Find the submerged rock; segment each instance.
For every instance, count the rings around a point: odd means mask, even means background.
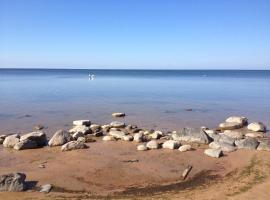
[[[159,144],[156,140],[152,140],[152,141],[147,142],[146,147],[150,149],[158,149],[159,148]]]
[[[0,178],[0,191],[18,192],[23,191],[26,189],[26,182],[25,184],[26,175],[22,173],[13,173],[11,174],[1,175]]]
[[[235,141],[236,146],[240,149],[242,148],[251,150],[255,150],[258,147],[259,143],[256,139],[252,138],[246,138],[244,139]]]
[[[202,129],[198,128],[184,128],[180,131],[175,133],[175,131],[172,135],[173,140],[182,141],[194,143],[206,144],[210,143],[210,139],[206,133]]]
[[[265,125],[263,123],[259,122],[254,122],[252,123],[251,123],[247,126],[248,130],[254,131],[257,132],[264,132],[266,129]]]
[[[218,158],[222,156],[222,150],[220,149],[207,149],[204,151],[204,155],[205,153],[206,155],[214,158]]]
[[[69,151],[79,149],[84,149],[88,147],[85,145],[85,143],[78,141],[71,141],[67,143],[62,146],[61,149],[63,151]]]
[[[13,135],[7,136],[3,142],[3,146],[6,148],[13,148],[20,140],[19,138],[21,137],[17,134],[15,134]]]
[[[178,150],[181,152],[191,151],[190,150],[192,149],[191,145],[188,144],[180,146]]]
[[[19,150],[32,149],[38,148],[38,146],[36,142],[32,140],[26,139],[27,140],[23,140],[17,143],[14,147],[15,150]]]
[[[76,126],[90,126],[91,125],[91,121],[89,120],[75,120],[74,122],[73,120],[73,125]]]
[[[70,141],[71,139],[71,138],[70,134],[66,131],[61,129],[61,130],[56,131],[56,132],[53,136],[49,141],[49,143],[48,141],[49,146],[60,146]]]
[[[144,151],[148,150],[148,147],[147,149],[146,144],[141,144],[137,146],[137,150],[140,151]]]
[[[164,148],[171,149],[175,149],[179,148],[181,144],[180,143],[179,141],[171,140],[167,140],[169,141],[165,141],[162,146]]]
[[[46,134],[44,132],[40,131],[33,131],[35,132],[31,132],[24,135],[20,137],[20,141],[29,140],[35,141],[38,147],[42,147],[46,145],[47,145],[47,141]]]
[[[112,113],[112,116],[115,117],[125,117],[125,113],[122,113],[118,112],[116,113]]]

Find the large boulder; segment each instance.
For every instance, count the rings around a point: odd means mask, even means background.
[[[25,184],[26,175],[22,173],[10,173],[12,174],[1,175],[0,178],[0,191],[18,192],[23,191],[26,189],[26,182]]]
[[[206,155],[211,157],[218,158],[222,156],[222,150],[220,149],[207,149],[204,151],[204,155],[205,153]]]
[[[110,127],[113,128],[124,128],[125,127],[125,123],[117,121],[114,121],[110,123]]]
[[[258,147],[257,146],[257,150],[264,151],[270,151],[270,140],[269,139],[267,140],[261,141]]]
[[[224,121],[226,122],[233,123],[237,123],[242,125],[243,126],[247,124],[248,120],[246,117],[241,117],[243,116],[239,117],[241,116],[232,116],[228,118]]]
[[[71,141],[67,143],[62,146],[61,149],[63,151],[69,151],[79,149],[84,149],[88,147],[85,145],[85,143],[78,141]]]
[[[164,148],[171,149],[175,149],[179,148],[181,144],[180,143],[179,141],[172,140],[168,140],[164,142],[162,146]]]
[[[251,150],[255,150],[258,147],[259,143],[256,139],[252,138],[247,138],[240,140],[236,140],[235,142],[236,146],[240,149],[242,148]]]
[[[50,139],[48,143],[50,147],[51,145],[51,147],[54,146],[60,146],[70,141],[71,139],[71,138],[70,134],[66,131],[61,129],[61,130],[56,131],[52,138]]]
[[[91,125],[91,121],[89,120],[75,120],[74,122],[73,120],[73,125],[76,126],[90,126]]]
[[[17,134],[12,134],[14,135],[7,136],[4,141],[3,144],[4,147],[9,148],[13,148],[20,140],[19,138],[21,137]]]
[[[150,149],[158,149],[159,147],[159,143],[155,140],[151,140],[153,141],[150,141],[146,143],[146,147]]]
[[[211,140],[206,133],[202,129],[198,128],[184,128],[180,131],[175,133],[175,131],[172,135],[173,140],[189,142],[194,143],[209,144]]]
[[[263,123],[259,122],[254,122],[252,123],[251,123],[247,126],[248,130],[254,131],[257,132],[264,132],[266,129],[265,125]]]
[[[44,132],[40,131],[33,131],[35,132],[31,132],[24,135],[20,137],[20,141],[29,140],[35,141],[38,147],[41,147],[47,145],[47,141],[46,134]]]
[[[15,143],[14,149],[17,150],[33,149],[38,148],[38,146],[36,142],[32,140],[26,139],[24,140],[23,140],[19,142],[16,144]]]

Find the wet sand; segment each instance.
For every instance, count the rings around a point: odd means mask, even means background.
[[[205,156],[202,152],[206,146],[196,146],[196,150],[185,152],[174,150],[161,149],[142,152],[136,150],[137,143],[120,141],[114,142],[106,142],[99,140],[93,143],[88,143],[89,148],[87,149],[65,152],[61,152],[60,147],[45,147],[40,149],[17,151],[0,148],[0,174],[15,172],[24,172],[27,176],[27,181],[30,181],[34,187],[27,192],[15,193],[10,193],[4,192],[0,193],[0,199],[100,199],[104,198],[111,199],[201,199],[249,199],[246,197],[256,196],[256,199],[264,199],[264,195],[269,194],[267,189],[270,184],[270,152],[264,152],[243,150],[239,150],[226,155],[218,159]],[[38,192],[38,187],[48,183],[53,184],[54,188],[52,192],[48,194],[42,194]],[[189,165],[194,166],[185,181],[182,180],[182,172]],[[38,168],[41,163],[45,164],[45,168]]]

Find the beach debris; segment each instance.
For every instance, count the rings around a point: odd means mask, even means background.
[[[105,136],[101,139],[104,141],[115,141],[116,140],[115,137],[111,136],[112,135],[108,135],[106,136]]]
[[[25,114],[20,116],[19,115],[18,119],[27,118],[29,118],[33,116],[29,114]]]
[[[149,149],[157,149],[161,146],[159,144],[156,140],[152,140],[146,143],[146,147]]]
[[[69,133],[66,131],[61,129],[57,131],[56,131],[52,138],[49,140],[48,144],[50,147],[55,146],[60,146],[70,141],[71,139],[70,133]]]
[[[25,178],[26,180],[26,175],[22,173],[12,173],[10,174],[1,175],[0,178],[0,191],[18,192],[26,190],[26,185]]]
[[[115,117],[125,117],[126,116],[125,113],[117,112],[116,113],[112,113],[112,116]]]
[[[242,148],[251,150],[255,150],[258,147],[259,143],[255,138],[253,138],[247,137],[247,138],[240,140],[235,141],[236,146],[240,149]]]
[[[146,144],[141,144],[137,146],[137,150],[140,151],[144,151],[148,150],[148,147],[147,149]]]
[[[168,140],[164,142],[162,146],[164,148],[169,149],[173,149],[171,150],[179,148],[181,144],[180,143],[179,141],[172,140]]]
[[[38,192],[45,193],[49,193],[53,187],[51,184],[46,184],[41,186],[41,190]]]
[[[114,121],[110,123],[110,127],[113,128],[124,128],[125,127],[125,123],[124,122]]]
[[[3,144],[4,147],[7,148],[12,148],[20,141],[19,137],[20,139],[20,135],[18,134],[15,134],[8,136],[4,139]]]
[[[204,151],[204,155],[205,153],[206,155],[214,158],[218,158],[222,156],[223,154],[221,149],[207,149]]]
[[[84,149],[88,147],[87,146],[85,143],[78,141],[71,141],[65,144],[61,147],[61,151],[68,151],[80,149]]]
[[[75,120],[74,122],[73,120],[73,125],[76,126],[90,126],[91,125],[91,121],[89,120]]]
[[[192,166],[190,165],[188,165],[187,168],[186,167],[182,174],[183,180],[185,180],[192,168]]]
[[[250,123],[247,127],[247,129],[252,131],[259,132],[265,132],[266,128],[264,124],[260,122],[252,122],[254,123]]]
[[[172,137],[175,140],[179,141],[183,141],[191,143],[209,144],[211,140],[210,139],[206,133],[202,129],[198,128],[184,128],[178,132],[173,132]]]
[[[177,149],[181,152],[183,152],[190,151],[192,149],[191,145],[187,144],[181,146]]]

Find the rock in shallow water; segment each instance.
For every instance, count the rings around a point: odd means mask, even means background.
[[[210,143],[210,139],[206,133],[202,129],[198,128],[184,128],[180,131],[175,133],[175,131],[172,135],[173,140],[182,141],[193,143],[208,144]]]
[[[70,141],[71,137],[69,133],[67,131],[63,130],[58,130],[49,141],[49,143],[48,141],[49,146],[60,146]]]
[[[254,122],[252,123],[251,123],[247,126],[248,130],[254,131],[257,132],[264,132],[266,129],[265,125],[263,123],[259,122]]]
[[[175,149],[179,148],[181,144],[180,143],[179,141],[171,140],[167,140],[169,141],[165,141],[162,146],[164,148],[171,149]]]
[[[242,148],[251,150],[255,150],[259,144],[259,143],[256,139],[252,138],[246,138],[244,139],[235,141],[236,146],[240,149]]]
[[[72,141],[70,142],[69,142],[63,145],[61,148],[62,151],[69,151],[79,149],[84,149],[88,147],[85,145],[85,143],[78,141]]]
[[[4,141],[3,144],[4,147],[7,148],[13,148],[20,140],[19,138],[21,137],[17,134],[15,134],[13,135],[7,136]]]
[[[207,149],[204,151],[204,155],[205,153],[206,155],[211,157],[218,158],[222,156],[222,150],[220,149]]]
[[[22,173],[13,173],[11,174],[1,175],[0,178],[0,191],[18,192],[23,191],[26,189],[26,182],[25,184],[26,175]]]

